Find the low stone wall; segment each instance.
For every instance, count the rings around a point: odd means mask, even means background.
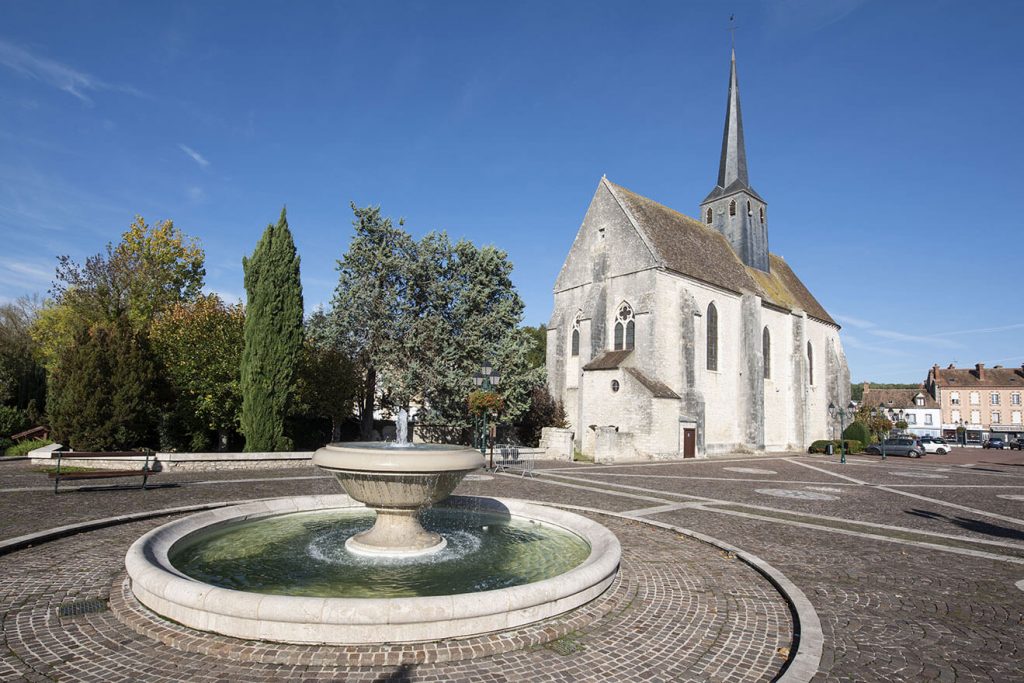
[[[158,471],[212,471],[235,470],[257,470],[308,467],[312,468],[312,451],[302,452],[205,453],[155,453]],[[61,459],[62,466],[96,469],[122,469],[137,459],[140,468],[144,461],[144,457],[105,460],[101,458],[75,459],[73,452],[63,452]],[[52,466],[56,464],[57,454],[52,451],[33,451],[28,454],[34,465]]]
[[[257,470],[312,467],[313,451],[296,452],[210,453],[171,453],[159,452],[155,453],[158,471],[198,471]],[[62,466],[112,470],[123,469],[137,459],[140,469],[144,461],[144,457],[105,460],[101,458],[75,459],[73,452],[64,451],[61,458]],[[571,460],[571,452],[564,454],[547,449],[520,447],[520,454],[539,460]],[[28,456],[34,465],[51,467],[56,465],[57,455],[52,445],[30,452]]]

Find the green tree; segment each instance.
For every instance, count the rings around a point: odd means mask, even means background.
[[[532,343],[518,327],[524,307],[511,281],[512,266],[505,253],[491,246],[479,247],[465,240],[453,244],[444,232],[430,232],[418,241],[381,214],[379,207],[354,208],[354,237],[339,263],[339,281],[329,314],[331,334],[337,346],[350,350],[361,377],[361,434],[369,439],[374,407],[394,411],[414,401],[421,402],[420,422],[460,429],[472,425],[465,403],[474,386],[472,378],[483,361],[493,362],[502,375],[503,420],[513,420],[528,409],[531,389],[543,371],[534,371],[527,356]]]
[[[535,327],[526,326],[522,329],[529,335],[530,341],[530,346],[527,360],[531,368],[545,367],[546,363],[546,347],[547,331],[545,325],[541,324]]]
[[[284,209],[277,224],[268,226],[250,258],[243,258],[244,277],[247,299],[241,372],[242,405],[240,422],[242,432],[246,439],[245,450],[250,452],[290,450],[292,443],[285,433],[285,421],[294,389],[293,383],[303,341],[303,308],[300,275],[300,263],[288,225]]]
[[[77,450],[116,450],[155,446],[161,399],[159,369],[146,338],[124,325],[100,324],[80,329],[63,349],[50,379],[48,411],[56,440]]]
[[[36,358],[36,344],[31,335],[31,328],[39,308],[33,300],[23,298],[16,302],[0,305],[0,406],[5,404],[26,410],[31,402],[42,403],[45,399],[45,370]]]
[[[296,381],[296,395],[293,413],[299,416],[328,419],[331,425],[330,441],[337,441],[340,437],[340,426],[345,419],[352,415],[353,404],[357,396],[358,376],[353,362],[342,349],[334,345],[329,330],[329,319],[322,310],[317,310],[307,319],[305,327],[305,338]]]
[[[537,446],[540,440],[543,427],[567,427],[566,415],[562,403],[551,396],[546,384],[537,384],[532,388],[530,406],[527,412],[523,414],[517,426],[517,435],[523,444],[531,446]]]
[[[244,342],[244,311],[241,304],[226,305],[217,295],[203,295],[193,301],[174,304],[154,321],[150,331],[154,347],[163,365],[172,392],[173,408],[171,415],[173,423],[167,430],[173,435],[182,434],[176,446],[198,451],[208,449],[216,438],[217,447],[223,451],[232,435],[238,431],[241,404],[240,375],[241,352]]]
[[[104,252],[88,258],[83,266],[64,256],[59,257],[55,281],[50,291],[51,297],[42,308],[32,330],[44,365],[49,369],[68,340],[83,327],[104,323],[126,324],[137,333],[148,334],[150,324],[157,315],[176,303],[194,300],[200,295],[205,275],[205,255],[197,241],[186,236],[169,221],[161,221],[151,226],[137,216],[118,244],[108,244]]]

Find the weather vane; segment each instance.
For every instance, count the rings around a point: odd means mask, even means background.
[[[729,31],[731,33],[732,41],[732,48],[735,49],[735,30],[736,32],[735,15],[731,13],[729,19],[730,24]]]

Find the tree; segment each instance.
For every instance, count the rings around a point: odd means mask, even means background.
[[[206,450],[211,444],[213,434],[219,449],[225,449],[231,435],[238,430],[241,404],[240,375],[241,352],[244,342],[244,311],[241,304],[226,305],[217,295],[201,295],[194,301],[176,303],[154,320],[151,331],[154,347],[163,365],[172,392],[173,404],[171,434],[181,434],[180,445],[191,450]]]
[[[531,394],[530,408],[522,417],[517,427],[517,433],[521,442],[526,445],[535,446],[540,442],[543,427],[567,427],[566,415],[562,403],[551,396],[546,384],[538,384],[533,387]]]
[[[339,348],[332,343],[328,318],[322,310],[316,310],[306,322],[304,342],[296,382],[296,394],[293,413],[300,416],[329,419],[331,426],[330,440],[335,441],[340,438],[340,427],[343,421],[352,414],[353,403],[357,395],[358,376],[352,360]]]
[[[284,209],[277,224],[267,226],[250,259],[243,258],[244,278],[247,295],[247,307],[244,328],[244,347],[241,364],[241,387],[242,391],[241,430],[246,439],[245,450],[250,452],[290,450],[292,442],[285,434],[285,422],[294,388],[293,384],[303,338],[303,308],[300,275],[300,263],[288,225]]]
[[[410,236],[382,215],[379,207],[358,208],[352,203],[354,236],[347,251],[338,262],[339,280],[332,302],[330,337],[335,348],[345,348],[354,361],[362,379],[359,393],[361,438],[370,440],[373,427],[373,415],[377,393],[377,376],[379,368],[403,351],[399,342],[403,334],[408,332],[403,298],[406,294],[410,266],[414,258],[414,243]]]
[[[361,437],[370,438],[374,407],[395,411],[417,400],[422,406],[418,421],[462,430],[472,424],[465,403],[474,386],[471,378],[484,360],[494,363],[504,377],[500,389],[505,407],[502,420],[514,419],[528,408],[530,388],[537,381],[526,355],[531,344],[518,329],[524,307],[511,281],[512,266],[505,253],[491,246],[479,247],[465,240],[453,244],[444,232],[430,232],[418,241],[381,214],[379,207],[358,208],[353,205],[355,235],[339,263],[339,280],[329,316],[331,333],[336,345],[349,351],[362,377],[361,402]]]
[[[146,338],[124,325],[110,323],[81,328],[62,350],[50,379],[48,410],[55,439],[77,450],[120,450],[156,445],[161,389],[159,370]]]
[[[31,402],[42,403],[45,399],[45,371],[36,358],[36,345],[31,335],[31,327],[37,315],[38,305],[32,300],[23,298],[16,302],[0,305],[0,406],[5,404],[26,410]]]
[[[544,367],[546,364],[546,347],[547,331],[545,325],[541,324],[536,327],[526,326],[522,328],[529,336],[530,340],[530,345],[527,360],[531,368]]]
[[[117,245],[108,244],[105,252],[90,257],[80,266],[68,256],[59,256],[56,278],[50,291],[51,297],[44,305],[33,327],[33,336],[39,345],[43,363],[49,370],[66,341],[83,327],[103,323],[127,324],[136,333],[148,334],[150,324],[157,315],[176,303],[194,300],[200,295],[205,274],[204,253],[196,240],[187,237],[169,221],[162,221],[150,226],[138,215]]]

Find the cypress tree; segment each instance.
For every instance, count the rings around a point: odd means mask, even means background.
[[[241,429],[246,441],[245,450],[249,452],[291,450],[292,442],[285,434],[285,421],[302,344],[303,307],[300,276],[300,263],[286,219],[286,213],[284,209],[276,226],[269,224],[250,258],[243,258],[244,280],[247,296],[247,305],[244,329],[244,345],[241,364],[241,388],[242,392]]]

